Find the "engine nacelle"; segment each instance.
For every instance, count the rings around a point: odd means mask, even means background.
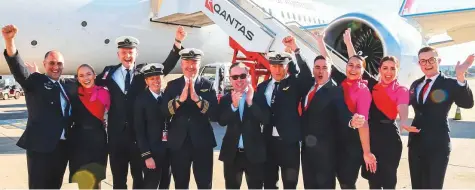
[[[406,22],[403,18],[396,16],[381,15],[376,17],[361,13],[349,13],[339,17],[330,23],[325,30],[325,42],[342,55],[348,58],[346,46],[343,39],[343,34],[347,28],[351,28],[352,42],[357,53],[365,57],[367,63],[366,70],[368,74],[378,77],[378,69],[380,61],[384,56],[390,55],[395,56],[399,59],[401,64],[398,79],[401,84],[408,86],[417,78],[422,77],[422,73],[418,65],[417,56],[418,51],[425,43],[419,31],[413,26]],[[340,69],[345,70],[345,66],[339,66]]]

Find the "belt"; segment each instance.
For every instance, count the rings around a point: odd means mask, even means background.
[[[237,148],[238,152],[244,152],[244,148]]]
[[[370,123],[374,123],[372,122],[376,123],[387,124],[391,124],[395,123],[395,120],[372,120],[374,121],[370,121]]]

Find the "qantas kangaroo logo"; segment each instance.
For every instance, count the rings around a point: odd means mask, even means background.
[[[214,13],[213,2],[213,0],[206,0],[205,3],[205,7],[213,13]]]

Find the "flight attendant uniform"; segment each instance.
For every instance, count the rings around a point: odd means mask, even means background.
[[[70,133],[70,160],[69,164],[70,172],[70,182],[78,183],[80,189],[98,189],[101,182],[105,177],[107,161],[107,135],[104,123],[104,115],[110,106],[110,96],[108,91],[102,87],[95,86],[90,88],[79,87],[77,96],[73,96],[72,101],[72,113],[74,124]]]
[[[359,170],[363,161],[363,155],[361,143],[358,130],[348,127],[346,127],[341,129],[338,145],[337,158],[338,156],[337,167],[337,176],[341,189],[357,189],[355,184],[359,174]],[[357,113],[364,116],[367,120],[369,113],[369,111],[372,99],[371,94],[367,85],[368,81],[359,79],[353,80],[345,79],[342,83],[344,94],[344,99],[349,111],[353,114]]]
[[[373,99],[370,110],[370,117],[369,121],[370,133],[370,140],[371,150],[378,160],[376,173],[372,173],[366,170],[362,169],[362,177],[368,179],[370,189],[394,189],[397,181],[397,170],[401,156],[402,150],[402,144],[399,130],[395,122],[398,112],[397,106],[404,104],[409,104],[409,94],[408,89],[402,86],[396,80],[387,85],[380,83],[376,84],[372,89],[372,97]]]

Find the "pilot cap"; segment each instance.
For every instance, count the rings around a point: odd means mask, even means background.
[[[287,65],[292,59],[291,55],[289,53],[283,52],[270,52],[272,53],[268,53],[269,61],[270,64],[278,64]]]
[[[120,48],[136,48],[139,44],[139,40],[137,38],[130,36],[122,36],[116,39],[116,43],[119,49]]]
[[[201,60],[201,57],[204,55],[202,51],[198,49],[192,48],[186,48],[182,50],[179,53],[181,57],[181,59],[186,60]]]
[[[163,72],[164,66],[162,64],[158,63],[149,63],[147,64],[140,69],[141,73],[143,73],[145,78],[152,76],[162,75],[164,74]]]

